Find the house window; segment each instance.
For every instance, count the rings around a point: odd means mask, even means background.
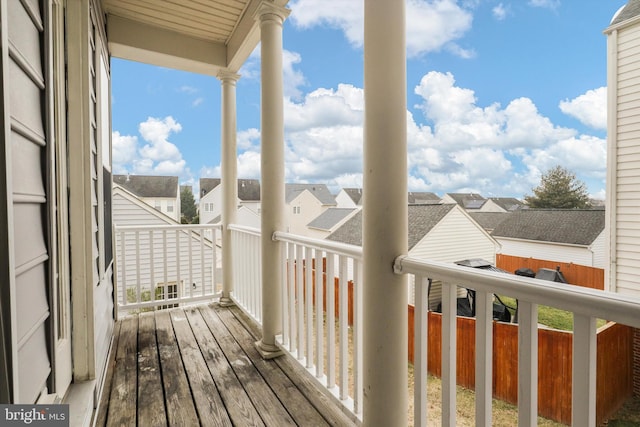
[[[172,201],[168,201],[167,204],[167,212],[173,212],[174,208],[173,202]]]
[[[157,284],[155,291],[155,297],[157,301],[164,300],[175,299],[179,298],[179,288],[177,282],[173,281],[165,284]],[[160,309],[162,309],[178,307],[179,304],[175,303],[174,304],[170,304],[159,306]]]
[[[208,203],[205,203],[204,206],[204,210],[205,212],[209,212],[209,208]]]
[[[300,214],[301,212],[301,207],[299,206],[295,207],[293,207],[293,213],[296,214]]]
[[[156,200],[154,206],[156,210],[161,211],[161,202]]]

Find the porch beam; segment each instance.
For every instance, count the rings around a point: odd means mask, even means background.
[[[222,274],[223,286],[220,304],[224,306],[234,305],[231,296],[233,289],[233,258],[230,225],[236,223],[237,201],[237,143],[236,139],[237,130],[236,84],[240,75],[225,70],[218,73],[222,88],[222,105],[221,148],[222,196],[223,200],[222,207]]]
[[[279,244],[271,238],[276,231],[283,231],[284,225],[285,190],[284,169],[284,122],[283,118],[282,43],[282,31],[284,19],[289,15],[289,10],[266,1],[260,5],[254,17],[259,20],[261,35],[261,208],[262,298],[262,339],[255,345],[264,358],[273,358],[283,354],[276,342],[276,336],[280,333],[282,325],[282,305],[280,296],[282,279],[282,265]]]
[[[407,177],[405,4],[404,0],[364,0],[364,90],[365,94],[363,228],[364,296],[364,425],[406,425],[407,413],[407,340],[407,275],[396,275],[393,270],[394,258],[407,252]]]

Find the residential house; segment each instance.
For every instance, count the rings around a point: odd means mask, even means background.
[[[286,231],[294,234],[307,235],[308,231],[307,224],[331,207],[336,207],[335,197],[330,192],[325,184],[301,184],[287,183],[285,186],[285,199],[286,207],[284,219],[286,226]]]
[[[413,257],[422,259],[452,263],[468,259],[480,258],[495,264],[495,255],[498,249],[498,243],[457,204],[430,204],[428,205],[408,205],[408,254]],[[362,246],[362,212],[359,212],[326,238],[330,240],[358,246]],[[434,310],[441,301],[442,290],[440,282],[434,282],[431,287],[431,293],[429,299],[429,308]],[[413,304],[413,286],[410,282],[409,302]],[[460,290],[461,295],[466,293]]]
[[[408,204],[441,204],[442,202],[441,198],[434,193],[430,192],[408,192]]]
[[[237,154],[235,90],[239,69],[260,42],[261,49],[261,233],[246,233],[254,246],[234,243],[234,218],[237,208],[236,186],[223,184],[222,237],[223,287],[216,310],[224,304],[259,300],[259,324],[241,338],[245,346],[230,360],[243,361],[220,371],[248,370],[248,353],[271,359],[293,349],[277,337],[290,332],[281,295],[287,290],[283,254],[286,209],[284,174],[282,51],[282,25],[289,13],[285,1],[189,1],[174,2],[113,0],[0,0],[1,33],[0,90],[3,106],[0,193],[0,397],[1,403],[69,402],[72,425],[90,425],[98,400],[121,399],[116,411],[97,411],[96,418],[124,415],[125,421],[146,425],[141,413],[153,408],[147,401],[156,395],[162,409],[151,414],[162,419],[170,411],[191,408],[194,424],[199,421],[193,400],[176,392],[196,390],[199,409],[221,409],[226,406],[213,400],[218,390],[203,364],[192,370],[199,359],[179,360],[196,346],[175,345],[146,359],[142,343],[155,344],[157,338],[173,336],[175,327],[187,332],[212,334],[217,328],[191,326],[191,313],[134,317],[116,324],[112,257],[111,222],[110,58],[114,57],[214,76],[221,81],[222,182],[235,183]],[[535,424],[537,403],[537,363],[535,318],[535,304],[553,299],[551,293],[533,279],[519,278],[514,284],[469,268],[417,261],[407,256],[407,189],[405,31],[404,1],[364,1],[364,132],[366,184],[363,189],[363,251],[350,249],[366,279],[366,292],[358,292],[354,339],[359,345],[353,368],[358,373],[353,404],[345,391],[338,397],[328,391],[322,404],[325,409],[337,401],[366,425],[405,425],[407,417],[407,275],[444,277],[490,290],[498,285],[513,292],[521,306],[518,382],[519,424]],[[559,306],[575,313],[573,377],[574,425],[595,425],[594,317],[604,317],[640,328],[639,299],[608,294],[602,296],[557,286],[553,293]],[[491,362],[491,325],[481,308],[476,317],[483,326],[478,333],[476,396],[478,419],[491,426]],[[442,384],[443,424],[455,425],[455,311],[443,309]],[[276,411],[285,418],[300,406],[281,402],[296,385],[312,390],[306,369],[290,369],[285,391],[252,413],[264,416]],[[418,338],[415,368],[416,396],[425,388],[427,354]],[[107,394],[103,387],[110,366],[118,378],[135,379]],[[133,370],[140,366],[145,374],[155,373],[156,387],[144,387]],[[425,425],[426,399],[415,400],[416,424]],[[177,370],[143,369],[159,358]],[[281,387],[284,383],[260,376],[265,391]],[[294,364],[289,356],[282,361],[257,363],[260,368]],[[235,276],[228,263],[235,260],[246,269]],[[418,327],[427,327],[423,310],[416,310]],[[184,369],[196,374],[197,381],[189,383]],[[215,340],[209,335],[209,342],[238,342],[233,339]],[[247,394],[238,387],[235,402]],[[238,331],[223,328],[227,338]],[[340,325],[340,335],[347,337],[347,329]]]
[[[118,184],[152,207],[179,222],[181,217],[181,211],[180,188],[177,176],[164,176],[132,175],[128,174],[126,175],[114,175],[113,180],[114,184]]]
[[[495,211],[500,212],[509,212],[528,208],[525,203],[516,198],[508,197],[490,197],[487,203],[491,208],[484,211],[494,211],[493,205],[498,205],[496,206],[500,209]]]
[[[466,210],[471,211],[480,211],[487,202],[487,199],[479,194],[475,193],[446,193],[442,198],[442,203],[449,204],[453,203],[457,204]]]
[[[221,178],[200,178],[200,189],[199,212],[200,224],[210,224],[220,222],[222,213],[223,199],[221,182]],[[252,179],[237,179],[237,201],[238,209],[242,211],[238,220],[240,224],[250,226],[258,226],[260,221],[260,184],[258,180]]]
[[[338,208],[352,208],[362,206],[362,188],[342,188],[339,192],[335,197],[335,201]]]
[[[308,224],[307,223],[308,230],[306,234],[310,237],[319,239],[323,239],[327,237],[336,230],[344,223],[356,213],[360,210],[356,208],[339,208],[329,208],[322,213]]]
[[[607,243],[605,273],[606,288],[616,292],[640,298],[640,253],[637,249],[640,241],[638,214],[640,207],[640,197],[637,190],[640,173],[640,148],[638,144],[638,129],[640,125],[640,118],[638,114],[638,103],[640,96],[637,89],[640,76],[640,0],[630,0],[614,16],[605,32],[607,36],[607,64],[608,68],[607,89],[607,193],[606,203]],[[640,328],[634,329],[633,389],[635,396],[640,396]]]
[[[570,263],[603,269],[605,265],[606,251],[605,214],[604,210],[585,210],[529,209],[509,213],[504,220],[497,224],[491,234],[500,244],[500,254],[516,257],[531,258],[556,262]]]
[[[193,229],[182,227],[177,235],[175,231],[180,224],[173,218],[151,207],[132,193],[115,183],[113,190],[112,203],[112,214],[114,230],[118,269],[115,279],[122,286],[118,290],[118,303],[123,304],[126,298],[131,298],[131,294],[137,292],[137,283],[144,284],[140,291],[149,295],[152,288],[155,298],[177,298],[191,294],[209,293],[219,285],[213,278],[221,278],[220,247],[215,229]],[[194,259],[202,262],[207,267],[195,269],[189,262]],[[155,241],[151,250],[150,237]],[[156,226],[154,230],[146,230],[150,226]],[[187,256],[191,250],[191,257]]]

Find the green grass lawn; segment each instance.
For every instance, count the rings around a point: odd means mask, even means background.
[[[570,312],[551,307],[539,305],[538,308],[538,323],[542,324],[551,328],[568,331],[573,331],[573,314]],[[500,299],[507,305],[511,307],[516,307],[516,300],[510,297],[500,296]],[[597,327],[600,327],[607,323],[602,319],[597,319]],[[514,313],[512,310],[512,316]]]

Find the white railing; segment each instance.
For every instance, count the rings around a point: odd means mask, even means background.
[[[120,314],[148,309],[168,308],[183,304],[212,299],[219,295],[221,285],[219,272],[220,246],[220,225],[164,225],[142,226],[114,226],[114,245],[115,255],[117,308]]]
[[[231,240],[233,255],[232,263],[234,288],[232,294],[232,298],[236,304],[240,307],[249,315],[261,325],[262,319],[262,297],[261,274],[261,253],[260,230],[248,227],[236,225],[231,225],[228,227],[231,234]]]
[[[518,426],[537,425],[538,369],[538,332],[537,305],[545,305],[572,312],[574,317],[573,351],[572,420],[573,426],[595,426],[596,390],[596,319],[600,318],[640,328],[640,299],[568,285],[481,270],[438,262],[426,261],[402,255],[394,262],[397,274],[414,274],[415,278],[414,422],[416,426],[427,426],[427,400],[426,396],[427,366],[427,288],[429,279],[442,281],[442,425],[456,426],[456,286],[460,285],[476,290],[476,426],[491,426],[492,374],[492,294],[506,295],[518,299]]]
[[[282,293],[282,334],[279,338],[280,345],[290,353],[351,412],[361,419],[363,399],[362,310],[362,248],[338,243],[277,232],[272,237],[282,243],[283,274]],[[352,306],[351,320],[348,312]],[[351,287],[351,302],[349,296]]]

